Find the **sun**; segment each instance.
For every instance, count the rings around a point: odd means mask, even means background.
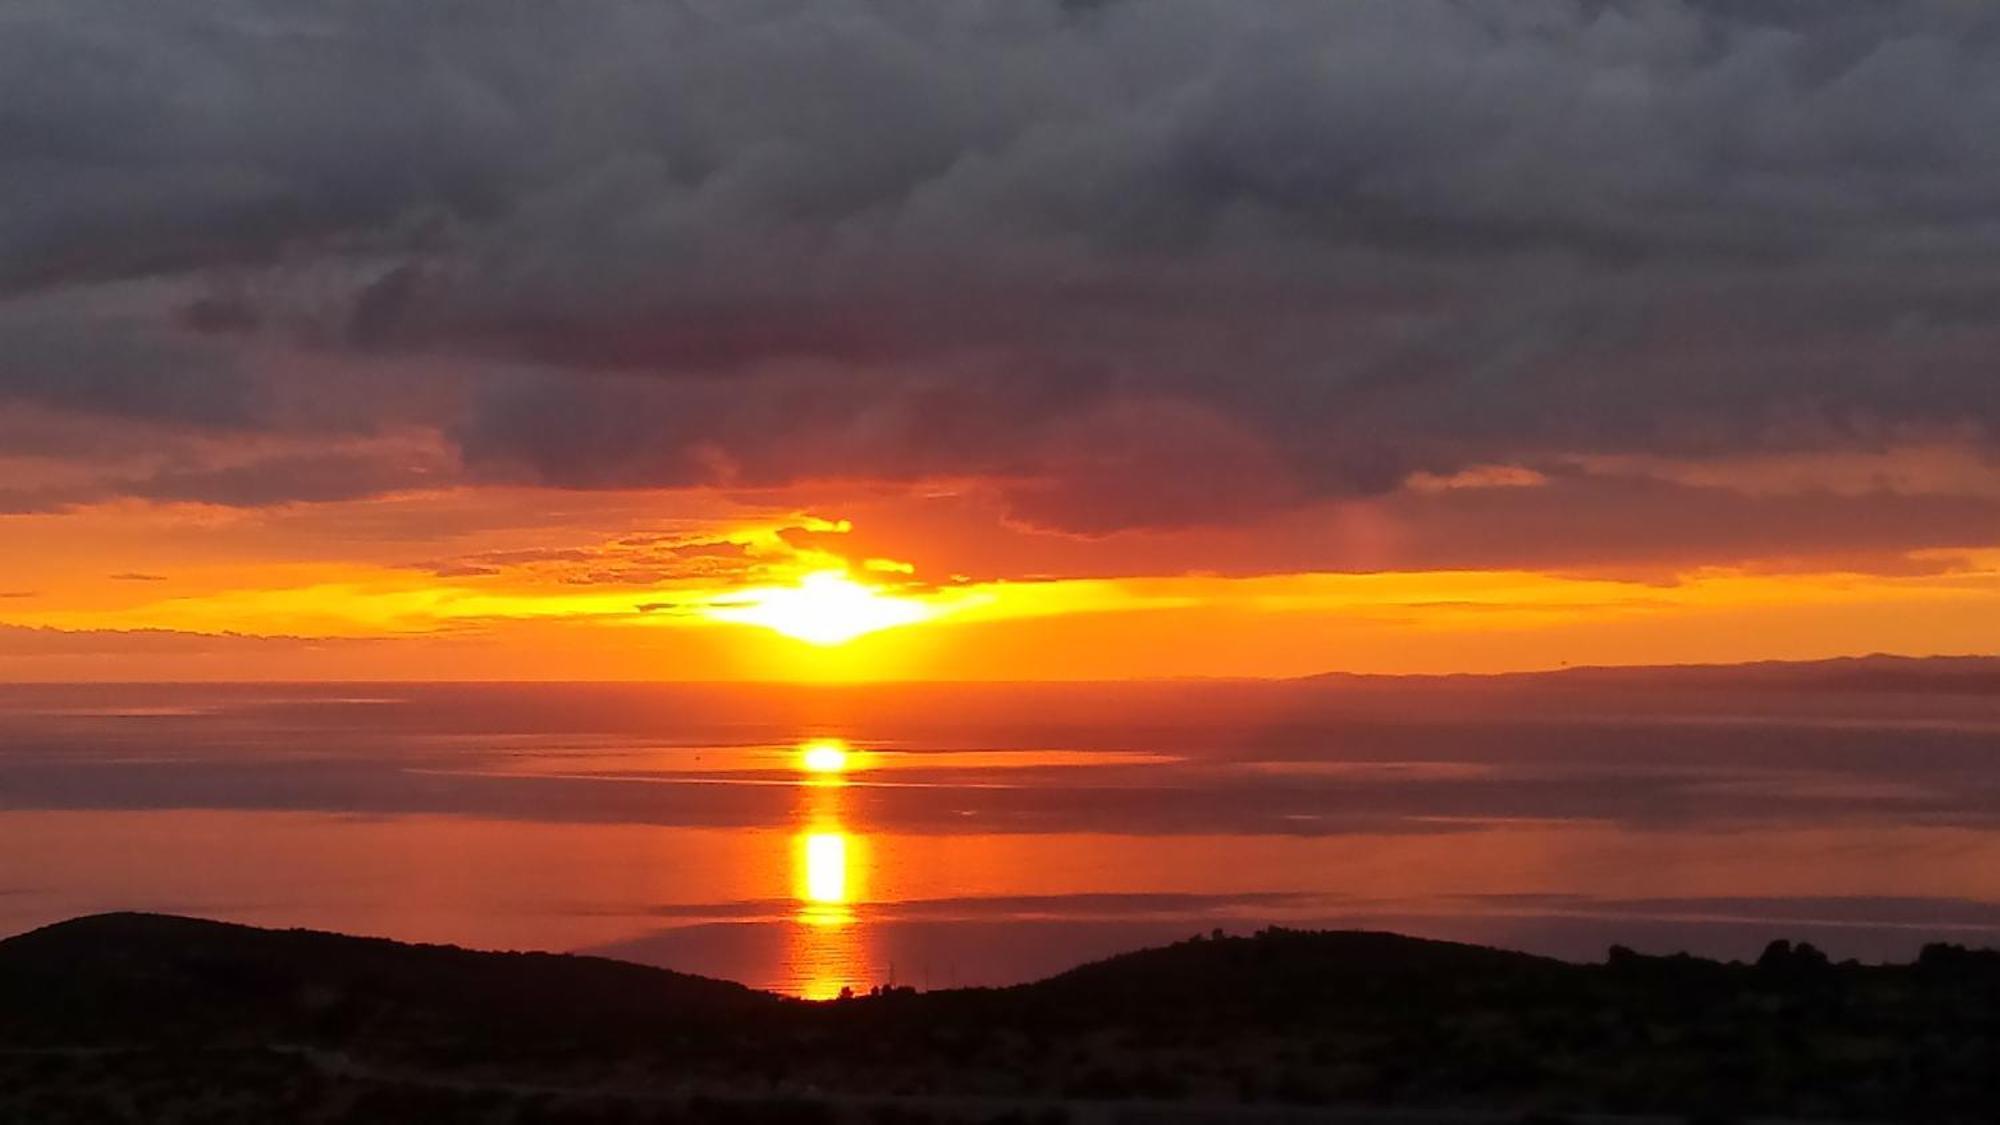
[[[839,740],[827,739],[807,743],[800,748],[799,761],[801,768],[810,773],[826,775],[836,775],[846,771],[850,761],[850,753],[846,745]]]
[[[808,643],[825,646],[837,645],[879,630],[915,623],[933,615],[929,607],[913,600],[891,596],[857,582],[838,569],[807,574],[791,586],[754,589],[706,611],[715,620],[761,626]]]

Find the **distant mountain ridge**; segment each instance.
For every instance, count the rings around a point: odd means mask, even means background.
[[[1723,688],[2000,693],[2000,655],[1961,655],[1913,657],[1882,654],[1803,661],[1762,661],[1728,664],[1592,665],[1507,673],[1387,674],[1328,672],[1299,678],[1290,682],[1308,684],[1427,684],[1477,685],[1644,686]]]

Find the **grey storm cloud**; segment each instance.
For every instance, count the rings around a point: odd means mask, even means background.
[[[2000,422],[2000,11],[1983,2],[1272,0],[591,0],[563,5],[397,2],[21,0],[0,21],[0,401],[193,425],[303,426],[294,371],[234,354],[281,347],[315,355],[315,380],[413,355],[440,359],[437,392],[382,394],[383,425],[429,425],[458,445],[466,478],[604,487],[979,474],[1001,480],[1022,520],[1081,531],[1228,519],[1331,496],[1385,493],[1413,472],[1587,451],[1703,456],[1765,450],[1866,448],[1943,431],[1993,446]],[[54,302],[85,311],[141,280],[171,294],[115,336],[20,312]],[[154,493],[255,504],[285,498],[285,477],[185,472]],[[302,457],[297,500],[356,495],[395,475]]]

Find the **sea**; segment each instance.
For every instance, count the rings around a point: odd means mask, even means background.
[[[602,954],[817,999],[887,985],[931,989],[1020,983],[1136,947],[1273,926],[1386,930],[1594,961],[1611,946],[1748,959],[1774,938],[1811,941],[1837,958],[1904,959],[1928,942],[2000,943],[2000,692],[1909,677],[1580,673],[1531,677],[1158,683],[822,686],[662,684],[86,684],[0,686],[0,936],[103,910],[154,911],[474,947]]]

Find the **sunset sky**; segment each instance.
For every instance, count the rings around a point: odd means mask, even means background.
[[[2000,622],[2000,5],[1923,0],[1877,3],[1356,0],[676,0],[534,4],[270,1],[22,0],[0,23],[0,679],[1078,679],[1430,672],[1994,651]]]

